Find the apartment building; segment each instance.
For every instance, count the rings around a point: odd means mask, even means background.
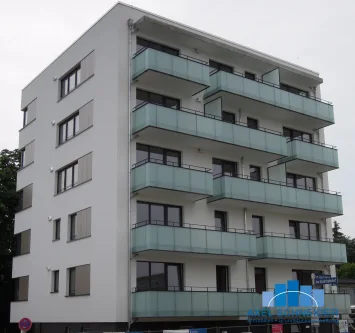
[[[33,320],[35,333],[78,332],[88,329],[101,331],[148,330],[167,328],[245,325],[248,309],[261,308],[261,292],[294,278],[304,285],[312,284],[311,273],[335,274],[335,265],[346,262],[345,245],[332,242],[331,218],[343,214],[341,194],[328,189],[328,172],[338,168],[337,148],[325,143],[324,128],[334,124],[333,105],[321,99],[320,85],[323,81],[318,73],[124,4],[117,4],[30,83],[22,92],[23,125],[19,133],[19,147],[23,156],[16,184],[22,200],[15,218],[15,236],[18,242],[18,256],[14,258],[13,269],[16,291],[11,308],[11,322],[18,322],[23,316]],[[349,295],[337,293],[335,287],[325,285],[325,306],[347,314],[350,310]],[[292,331],[286,324],[285,331]]]

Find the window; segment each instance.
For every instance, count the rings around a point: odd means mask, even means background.
[[[33,188],[33,184],[29,184],[31,185],[28,185],[19,191],[17,192],[18,196],[18,206],[17,211],[20,211],[28,208],[32,206],[32,198]]]
[[[25,158],[26,152],[25,148],[24,148],[20,150],[20,168],[22,168],[26,165],[26,161]]]
[[[67,293],[68,291],[68,296],[78,296],[89,295],[90,293],[90,264],[86,264],[88,265],[85,265],[74,267],[68,269],[68,286]]]
[[[138,106],[143,103],[147,102],[148,103],[157,104],[165,107],[179,110],[180,108],[180,100],[162,95],[138,89],[137,88],[136,95],[136,106]]]
[[[28,108],[26,107],[23,111],[23,126],[24,128],[27,124],[28,114]]]
[[[247,117],[247,126],[248,128],[257,129],[259,128],[258,124],[258,120],[256,119],[251,118]]]
[[[263,235],[264,230],[263,225],[263,217],[261,216],[257,216],[253,215],[252,218],[252,224],[253,230],[257,237],[262,237]]]
[[[55,221],[54,219],[53,228],[53,239],[54,241],[59,240],[60,240],[60,224],[61,220],[60,219],[56,219]]]
[[[76,87],[80,84],[80,80],[81,72],[80,65],[73,70],[62,78],[61,81],[61,95],[60,93],[61,98],[65,97],[68,94]]]
[[[172,55],[179,56],[179,50],[171,47],[167,46],[151,41],[138,37],[137,38],[137,52],[144,48],[150,48],[163,52],[167,53]]]
[[[72,240],[70,241],[77,239],[77,213],[76,213],[69,215],[69,228],[70,232],[69,236],[69,240]]]
[[[16,255],[22,255],[30,253],[31,233],[31,229],[24,231],[15,235]]]
[[[59,270],[54,270],[56,271],[52,271],[52,287],[51,292],[54,293],[58,293],[59,291]]]
[[[143,164],[148,161],[151,162],[168,165],[172,166],[176,166],[181,167],[181,154],[180,152],[168,149],[155,147],[141,144],[137,144],[136,149],[136,160],[137,164],[141,162]]]
[[[289,229],[290,237],[293,238],[299,239],[314,240],[318,240],[320,239],[319,224],[315,223],[304,222],[296,221],[289,221]]]
[[[312,285],[312,279],[311,277],[312,273],[319,274],[323,274],[323,272],[322,271],[302,270],[292,270],[292,274],[293,280],[298,280],[300,286],[303,285]],[[322,285],[314,285],[313,288],[316,289],[322,289]]]
[[[165,291],[169,290],[174,291],[179,291],[183,290],[182,266],[181,264],[169,263],[149,262],[137,261],[137,278],[136,285],[137,291],[158,290]]]
[[[233,113],[228,112],[224,111],[222,111],[222,120],[226,122],[235,123],[235,114]]]
[[[213,173],[214,177],[223,175],[228,176],[232,176],[236,177],[238,174],[238,170],[237,163],[235,162],[231,162],[213,158]]]
[[[266,272],[265,268],[254,267],[255,281],[255,289],[257,293],[261,293],[264,291],[266,291]]]
[[[217,62],[212,60],[209,60],[209,62],[210,72],[214,70],[218,70],[230,73],[233,73],[233,67],[220,63]]]
[[[228,230],[227,221],[227,212],[219,211],[215,211],[215,226],[216,230],[220,231],[224,231],[224,232]]]
[[[296,94],[306,97],[310,96],[308,92],[292,86],[282,83],[280,83],[280,88],[283,90]]]
[[[164,225],[173,226],[182,226],[182,207],[178,206],[169,205],[152,203],[142,202],[137,202],[137,226],[147,225],[148,224]]]
[[[257,166],[250,165],[250,178],[251,180],[260,181],[261,179],[261,168]]]
[[[316,179],[312,177],[310,177],[289,173],[288,172],[286,176],[287,180],[287,186],[303,189],[316,191]]]
[[[59,124],[59,141],[58,143],[59,145],[65,142],[73,137],[78,134],[79,130],[79,113],[75,113],[75,114],[63,122]]]
[[[245,78],[252,80],[255,80],[256,79],[256,75],[253,73],[245,71]]]
[[[29,280],[29,276],[22,276],[24,277],[19,277],[14,279],[14,301],[28,301],[28,290]]]
[[[57,172],[57,178],[58,176],[57,183],[57,193],[60,193],[69,189],[77,185],[78,181],[78,163],[77,161],[69,165],[62,169]]]
[[[284,127],[283,130],[283,135],[289,140],[287,141],[295,140],[299,140],[312,143],[312,135],[308,133],[300,132],[302,131],[295,130],[288,128]]]
[[[227,266],[221,266],[217,265],[216,268],[216,278],[217,292],[228,292],[229,290],[229,267]]]

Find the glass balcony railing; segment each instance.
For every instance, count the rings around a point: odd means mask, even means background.
[[[307,162],[318,164],[325,167],[321,171],[329,171],[333,169],[337,169],[339,167],[338,156],[338,152],[336,148],[332,146],[315,142],[312,143],[296,139],[292,139],[294,140],[287,142],[287,153],[288,157],[282,159],[281,161],[300,160]]]
[[[182,224],[171,222],[167,225],[160,221],[146,221],[135,224],[132,233],[132,253],[150,250],[166,251],[207,254],[248,257],[256,257],[256,236],[250,232],[236,229],[229,229],[226,231],[222,231],[213,226],[205,226],[193,224]]]
[[[160,160],[150,158],[135,164],[132,168],[132,192],[140,191],[146,188],[154,188],[184,192],[195,194],[204,197],[210,197],[213,193],[213,176],[210,169],[203,168],[189,165],[174,165],[172,164],[166,165]]]
[[[171,317],[226,316],[247,316],[249,309],[257,309],[261,308],[261,295],[251,291],[240,289],[233,292],[217,292],[215,288],[203,288],[185,287],[183,291],[147,291],[135,292],[132,294],[133,300],[133,312],[132,314],[134,318],[145,317]]]
[[[260,181],[251,180],[250,177],[241,175],[233,177],[220,175],[214,179],[214,192],[213,197],[209,198],[208,202],[224,199],[232,199],[245,201],[249,201],[262,204],[274,205],[284,207],[315,211],[323,213],[321,217],[329,217],[343,214],[342,202],[342,198],[339,193],[320,189],[310,190],[290,187],[285,183],[278,181],[263,179]]]
[[[166,75],[197,84],[194,87],[200,91],[208,87],[210,83],[209,68],[207,62],[191,57],[180,54],[179,56],[148,48],[144,48],[137,52],[132,59],[133,67],[132,78],[135,79],[144,75],[150,71]],[[191,95],[197,92],[192,90]]]
[[[334,124],[334,118],[333,105],[328,102],[323,101],[317,98],[308,97],[304,96],[280,89],[279,85],[273,84],[268,82],[264,82],[260,80],[253,80],[245,78],[242,74],[236,73],[228,73],[223,71],[213,72],[210,79],[210,86],[205,92],[205,98],[222,91],[238,95],[266,103],[311,117],[320,119],[329,124]]]
[[[177,110],[158,105],[146,103],[135,109],[133,113],[132,126],[132,132],[136,133],[148,127],[154,127],[216,141],[261,151],[275,155],[282,156],[287,156],[286,138],[278,132],[262,128],[257,130],[248,128],[246,124],[225,122],[219,117],[188,109]]]
[[[258,293],[253,289],[237,289],[226,292],[219,292],[214,288],[206,288],[186,287],[179,291],[138,291],[132,293],[132,314],[133,318],[166,317],[216,317],[247,316],[250,311],[262,309],[262,295]],[[324,308],[329,309],[337,309],[338,313],[346,314],[350,312],[350,295],[341,293],[324,294]],[[277,308],[270,308],[270,313],[275,316]],[[300,307],[290,309],[300,310]]]
[[[335,243],[328,239],[297,239],[291,235],[276,233],[264,233],[264,235],[257,238],[256,242],[257,244],[257,254],[259,258],[270,259],[278,259],[301,260],[323,262],[335,264],[346,263],[347,261],[346,249],[345,244]]]

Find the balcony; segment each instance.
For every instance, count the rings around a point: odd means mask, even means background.
[[[171,223],[167,225],[160,221],[145,221],[135,225],[132,232],[132,252],[137,253],[141,252],[152,253],[159,251],[180,252],[192,254],[235,256],[238,257],[256,257],[256,236],[248,232],[241,230],[233,229],[223,232],[217,229],[213,226],[206,226],[190,224],[184,224],[180,226],[178,223]]]
[[[212,74],[210,78],[210,86],[205,93],[205,98],[213,96],[222,96],[227,105],[237,105],[243,109],[254,112],[256,116],[266,114],[280,120],[290,122],[296,126],[304,126],[305,122],[311,129],[319,129],[334,123],[334,117],[333,106],[328,102],[323,101],[319,99],[302,96],[297,94],[280,89],[279,85],[259,80],[253,80],[245,78],[243,74],[235,73],[235,74],[219,71]],[[255,102],[263,104],[256,108]]]
[[[279,213],[295,214],[318,218],[327,218],[343,214],[342,203],[342,197],[336,192],[332,192],[320,189],[312,190],[301,189],[287,186],[284,182],[262,179],[259,181],[252,180],[247,176],[241,175],[237,177],[225,176],[218,176],[213,181],[214,185],[213,196],[206,200],[210,203],[217,203],[227,204],[249,208],[265,209]]]
[[[245,156],[255,159],[257,158],[260,163],[267,163],[278,158],[287,156],[286,138],[277,132],[265,129],[261,129],[257,130],[249,128],[245,124],[239,123],[230,123],[223,121],[221,117],[187,109],[178,110],[152,104],[144,104],[133,110],[132,127],[132,132],[139,135],[144,139],[155,138],[163,141],[167,143],[177,141],[189,147],[205,149],[211,152],[219,152],[222,148],[227,154]],[[217,109],[222,106],[216,106]]]
[[[216,292],[214,288],[200,288],[193,288],[185,287],[185,291],[143,291],[132,293],[133,303],[133,318],[139,318],[150,317],[154,318],[161,317],[218,317],[225,316],[229,317],[242,316],[246,316],[250,309],[257,309],[261,308],[261,295],[254,292],[241,290],[234,292]]]
[[[254,292],[240,289],[236,291],[226,292],[216,292],[214,288],[193,288],[185,287],[183,291],[141,291],[132,293],[132,303],[133,301],[132,314],[133,318],[159,318],[164,317],[168,318],[185,317],[247,317],[250,310],[255,310],[262,309],[262,295]],[[350,313],[350,295],[346,294],[341,294],[333,293],[331,294],[325,294],[324,303],[326,309],[338,309],[338,312],[344,314]],[[271,314],[276,314],[276,308],[271,308]],[[292,309],[301,309],[298,307]],[[200,291],[204,289],[208,291]]]
[[[259,259],[277,259],[296,260],[322,262],[331,265],[345,263],[347,262],[346,248],[345,244],[335,243],[328,239],[311,240],[309,239],[299,239],[291,238],[294,236],[276,233],[265,233],[262,237],[258,237],[256,241],[257,247],[257,255]]]
[[[153,49],[145,48],[136,53],[133,57],[132,61],[133,65],[133,71],[132,79],[137,82],[141,86],[145,86],[154,91],[165,91],[169,89],[177,95],[191,96],[205,89],[209,86],[210,79],[209,74],[209,68],[207,63],[198,59],[180,54],[179,56],[173,55]]]
[[[134,165],[132,169],[132,192],[150,196],[157,196],[162,195],[166,199],[170,198],[175,200],[179,198],[193,201],[208,197],[213,194],[213,177],[210,169],[202,168],[189,165],[174,166],[174,165],[163,165],[161,160],[147,159]]]
[[[287,168],[291,168],[298,171],[300,173],[305,173],[310,169],[315,172],[320,173],[327,172],[339,168],[338,156],[338,152],[336,148],[332,146],[315,142],[311,143],[300,140],[294,139],[294,140],[287,142],[287,152],[288,157],[283,158],[278,161],[278,163],[287,163]]]

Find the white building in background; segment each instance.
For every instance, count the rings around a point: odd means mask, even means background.
[[[13,263],[13,277],[16,285],[15,300],[11,308],[11,322],[18,322],[23,316],[33,320],[35,332],[75,332],[85,329],[109,331],[140,330],[171,328],[245,325],[247,310],[261,307],[261,291],[296,278],[302,284],[311,284],[311,272],[335,275],[334,265],[346,262],[345,246],[332,242],[331,218],[343,214],[341,195],[328,189],[328,172],[338,168],[337,149],[324,143],[324,127],[334,124],[333,105],[320,99],[320,84],[324,81],[315,72],[127,5],[117,4],[29,84],[22,92],[23,127],[19,134],[19,147],[22,151],[22,168],[18,173],[17,188],[23,197],[15,221],[15,234],[18,241],[18,254]],[[349,295],[325,294],[325,305],[346,314],[350,308]],[[326,293],[332,291],[330,286],[325,286]]]

